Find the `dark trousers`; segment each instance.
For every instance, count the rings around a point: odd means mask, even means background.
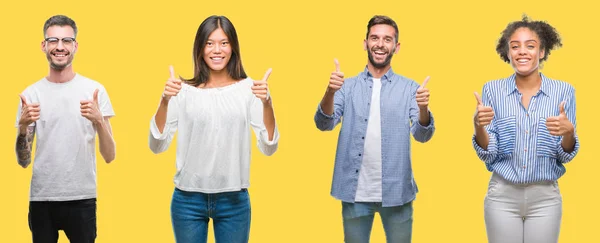
[[[54,243],[58,242],[58,230],[63,230],[71,243],[94,243],[96,236],[96,198],[71,201],[31,201],[29,207],[29,227],[32,233],[33,243]]]

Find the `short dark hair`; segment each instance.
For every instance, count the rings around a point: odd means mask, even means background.
[[[532,21],[527,15],[523,15],[522,20],[509,23],[506,28],[502,31],[496,47],[496,51],[504,62],[510,63],[510,60],[508,56],[510,36],[519,28],[527,28],[538,35],[540,42],[540,49],[544,49],[544,55],[539,62],[546,61],[552,50],[562,47],[561,37],[560,36],[556,29],[544,21]]]
[[[49,27],[54,26],[71,26],[74,31],[75,38],[77,35],[77,27],[74,21],[70,18],[64,15],[56,15],[51,17],[45,22],[43,30],[44,36],[46,36],[46,32]]]
[[[227,37],[232,50],[231,57],[226,67],[229,75],[235,80],[245,79],[247,76],[242,65],[238,38],[236,30],[230,20],[226,17],[213,15],[204,20],[200,25],[197,31],[193,48],[194,74],[193,78],[185,80],[185,82],[193,86],[197,86],[208,81],[210,73],[210,69],[204,60],[203,55],[207,40],[212,32],[220,28],[221,28]]]
[[[366,39],[370,38],[369,37],[370,32],[370,28],[375,25],[382,24],[388,25],[392,26],[395,30],[395,41],[398,42],[399,31],[396,22],[389,17],[388,16],[380,15],[374,15],[369,21],[367,26],[367,30]]]

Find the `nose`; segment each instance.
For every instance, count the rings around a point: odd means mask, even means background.
[[[214,53],[220,53],[221,52],[221,48],[219,44],[217,44],[213,50]]]
[[[55,50],[60,51],[64,50],[66,49],[64,44],[62,40],[58,40],[58,43],[56,45]]]

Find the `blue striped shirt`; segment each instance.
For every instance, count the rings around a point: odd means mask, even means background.
[[[427,127],[419,125],[419,109],[416,102],[416,91],[419,86],[416,82],[393,72],[391,68],[388,72],[381,77],[380,106],[382,169],[382,206],[386,207],[403,205],[415,199],[418,190],[414,178],[411,165],[410,142],[410,133],[418,142],[426,142],[431,138],[435,130],[433,117],[429,111],[430,123]],[[344,83],[334,96],[334,112],[331,116],[324,113],[319,104],[314,118],[317,128],[323,131],[332,130],[340,121],[342,125],[338,139],[331,195],[340,200],[353,203],[355,199],[364,148],[372,95],[373,76],[366,69],[357,76],[345,79]]]
[[[559,104],[565,100],[565,110],[567,117],[572,123],[576,130],[576,115],[575,89],[568,83],[548,78],[540,73],[542,81],[539,91],[532,97],[527,111],[521,103],[522,95],[518,90],[516,84],[515,74],[507,78],[488,82],[484,85],[482,93],[482,101],[485,106],[491,106],[495,113],[493,120],[486,128],[489,135],[489,143],[487,151],[480,147],[473,136],[472,141],[479,158],[484,161],[488,170],[497,173],[507,180],[514,183],[528,183],[540,181],[555,181],[565,173],[565,168],[563,164],[572,160],[579,150],[579,141],[575,131],[575,149],[570,153],[565,152],[561,146],[562,136],[552,136],[546,128],[546,118],[559,115]]]

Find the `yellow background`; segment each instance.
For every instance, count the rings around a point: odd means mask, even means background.
[[[252,210],[251,242],[343,242],[341,203],[329,195],[338,130],[326,133],[316,130],[312,117],[334,68],[333,58],[338,58],[347,78],[362,71],[367,60],[362,44],[368,21],[373,14],[386,14],[396,20],[400,29],[401,49],[391,62],[395,71],[420,82],[430,74],[431,109],[436,119],[436,132],[432,140],[425,144],[412,143],[414,172],[420,191],[415,202],[413,242],[486,242],[483,214],[483,202],[490,174],[478,159],[471,145],[472,118],[476,103],[472,92],[479,91],[485,82],[512,74],[511,67],[501,61],[495,51],[495,45],[500,33],[510,21],[518,20],[524,12],[538,20],[547,20],[562,33],[564,47],[552,53],[543,70],[548,77],[567,81],[576,87],[578,128],[581,150],[560,181],[564,204],[560,243],[598,242],[598,173],[600,166],[592,153],[600,144],[596,127],[598,80],[597,76],[599,5],[593,1],[466,1],[313,1],[162,1],[158,3],[105,0],[97,1],[3,1],[0,12],[2,57],[0,67],[2,74],[0,141],[0,242],[31,242],[27,221],[31,166],[24,170],[17,165],[14,150],[16,131],[14,127],[19,93],[48,73],[48,64],[40,48],[44,20],[55,14],[64,14],[74,18],[79,28],[79,49],[74,62],[76,72],[105,84],[117,115],[111,121],[117,146],[117,158],[111,165],[98,161],[98,242],[174,242],[169,209],[173,187],[175,144],[165,153],[155,156],[147,146],[149,122],[155,111],[172,63],[180,76],[191,77],[193,71],[191,54],[195,33],[202,20],[213,14],[227,15],[238,31],[244,65],[250,77],[261,78],[269,66],[274,69],[269,81],[281,137],[279,149],[273,157],[266,157],[253,148],[250,191]],[[385,236],[378,216],[373,227],[372,242],[384,242]],[[62,232],[60,242],[68,242]]]

